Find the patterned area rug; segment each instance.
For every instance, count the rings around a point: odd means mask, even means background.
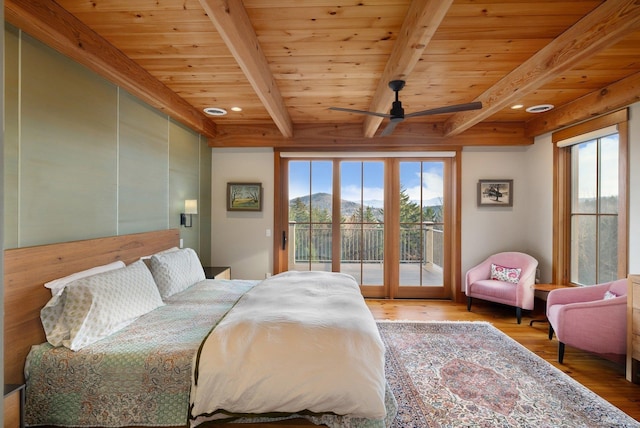
[[[399,409],[393,427],[576,427],[640,427],[640,422],[633,419],[488,323],[482,322],[379,322],[378,326],[387,348],[386,368],[388,381],[397,400]]]

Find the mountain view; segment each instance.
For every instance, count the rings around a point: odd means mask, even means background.
[[[330,212],[332,205],[332,195],[327,193],[317,193],[310,196],[306,195],[301,197],[291,199],[289,204],[290,210],[299,201],[307,207],[311,205],[314,210]],[[360,207],[360,204],[343,199],[341,202],[341,212],[343,216],[348,217],[352,216]],[[382,207],[374,207],[376,212],[379,212],[379,220],[382,221],[382,214],[379,208]]]
[[[308,211],[308,207],[311,206],[313,211],[322,215],[330,216],[332,204],[332,195],[324,192],[320,192],[312,195],[307,195],[290,199],[289,206],[291,220],[298,218],[298,214],[303,211]],[[409,196],[402,192],[400,204],[401,218],[406,222],[420,221],[420,207],[418,203],[409,200]],[[425,201],[423,208],[423,215],[422,219],[431,219],[434,221],[441,219],[442,206],[442,198],[434,198],[429,200]],[[365,216],[374,221],[383,222],[383,202],[378,200],[373,201],[364,201],[364,206]],[[359,211],[360,204],[352,201],[341,199],[341,215],[346,218],[351,217]]]

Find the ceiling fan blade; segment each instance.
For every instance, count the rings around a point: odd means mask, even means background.
[[[442,107],[426,110],[410,113],[405,115],[405,118],[420,116],[433,115],[447,113],[452,113],[464,111],[482,109],[482,102],[470,102],[472,103],[461,104]]]
[[[360,110],[336,107],[329,107],[330,110],[340,111],[345,112],[359,114],[363,114],[367,115],[380,117],[387,118],[391,117],[391,115],[382,113],[372,112]]]
[[[400,118],[394,118],[396,119],[391,119],[385,128],[381,133],[380,136],[387,136],[391,134],[394,130],[398,123],[402,122],[404,120]]]

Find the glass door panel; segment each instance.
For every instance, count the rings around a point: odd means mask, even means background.
[[[374,285],[383,286],[384,280],[384,161],[341,161],[340,166],[340,190],[341,196],[340,219],[341,223],[340,232],[341,251],[340,266],[340,271],[353,275],[361,285]]]
[[[444,196],[444,161],[400,161],[399,166],[400,184],[399,213],[400,225],[399,248],[399,289],[406,287],[443,287],[444,247],[444,224],[443,220]]]
[[[303,271],[314,270],[331,271],[332,261],[332,216],[333,194],[332,186],[333,176],[333,166],[331,161],[290,161],[289,166],[289,247],[289,269]]]

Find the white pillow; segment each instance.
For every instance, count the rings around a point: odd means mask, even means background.
[[[143,256],[139,259],[143,261],[144,261],[146,265],[149,269],[151,269],[151,265],[150,260],[153,255],[146,255],[148,256]],[[162,254],[166,253],[181,250],[177,247],[173,247],[159,252],[154,254]]]
[[[65,346],[75,351],[95,342],[125,327],[139,317],[164,304],[161,299],[158,290],[148,269],[142,261],[138,261],[126,267],[80,279],[68,285],[60,295],[55,295],[41,311],[41,319],[48,341],[54,346]]]
[[[82,271],[74,273],[65,277],[61,278],[45,283],[44,286],[50,289],[53,296],[61,294],[65,286],[76,280],[100,273],[122,268],[126,266],[123,261],[117,261],[104,265],[95,267]]]
[[[194,284],[206,279],[205,272],[195,251],[189,247],[181,250],[160,254],[153,255],[151,258],[151,272],[160,292],[161,298],[166,299],[172,295],[184,290]]]

